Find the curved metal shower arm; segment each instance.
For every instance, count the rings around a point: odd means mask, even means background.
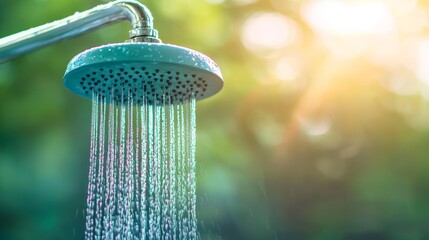
[[[157,31],[153,27],[153,19],[149,9],[139,2],[132,0],[119,0],[95,7],[89,10],[82,12],[77,12],[72,16],[17,33],[0,39],[0,63],[4,62],[13,58],[63,40],[72,38],[107,25],[124,20],[129,20],[132,25],[132,30],[128,33],[132,41],[155,42],[160,42]]]

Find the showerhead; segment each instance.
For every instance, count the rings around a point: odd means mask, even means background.
[[[160,104],[166,103],[166,97],[169,103],[180,103],[194,96],[198,100],[216,94],[223,86],[223,79],[219,68],[213,60],[197,51],[173,45],[158,43],[136,42],[138,43],[125,43],[111,44],[93,48],[75,56],[68,65],[64,78],[65,87],[77,94],[90,99],[94,93],[107,100],[114,100],[120,102],[127,102],[131,100],[135,103]]]
[[[78,95],[89,98],[96,95],[107,101],[127,102],[131,101],[138,104],[161,104],[182,102],[191,98],[202,99],[217,93],[223,86],[223,80],[219,68],[210,58],[196,51],[174,45],[162,44],[157,31],[153,26],[153,18],[149,10],[136,0],[116,0],[83,12],[78,12],[68,17],[0,39],[0,63],[26,53],[62,40],[71,38],[104,26],[123,20],[131,21],[132,28],[129,32],[130,42],[113,44],[93,48],[75,56],[68,65],[64,78],[65,87]]]

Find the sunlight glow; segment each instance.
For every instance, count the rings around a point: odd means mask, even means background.
[[[427,40],[421,42],[418,47],[417,71],[417,75],[418,77],[424,84],[429,85],[429,40]]]
[[[303,7],[302,12],[303,16],[315,30],[325,34],[345,36],[364,35],[372,35],[385,34],[391,31],[394,27],[394,21],[392,16],[388,9],[384,4],[377,2],[352,3],[340,0],[319,0],[317,1],[313,1],[309,4]]]

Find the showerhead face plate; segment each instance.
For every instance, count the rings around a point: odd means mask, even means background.
[[[97,94],[106,100],[114,100],[120,102],[127,102],[132,101],[137,104],[154,104],[179,103],[194,97],[198,100],[206,98],[215,94],[223,88],[223,79],[219,68],[213,60],[197,51],[173,45],[157,43],[118,43],[92,48],[75,56],[68,65],[64,78],[64,84],[67,89],[83,97],[91,98],[93,94]]]

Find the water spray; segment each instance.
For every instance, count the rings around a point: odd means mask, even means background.
[[[64,84],[66,88],[78,95],[92,100],[91,141],[85,239],[197,239],[195,158],[196,126],[195,109],[196,101],[213,95],[220,91],[223,86],[223,79],[219,68],[213,60],[203,54],[193,50],[173,45],[162,43],[153,25],[152,15],[146,7],[137,1],[128,0],[111,2],[57,21],[34,28],[0,39],[0,63],[60,41],[69,39],[116,22],[127,20],[131,22],[132,28],[129,32],[129,38],[126,42],[110,44],[89,49],[75,56],[68,65],[64,77]]]

